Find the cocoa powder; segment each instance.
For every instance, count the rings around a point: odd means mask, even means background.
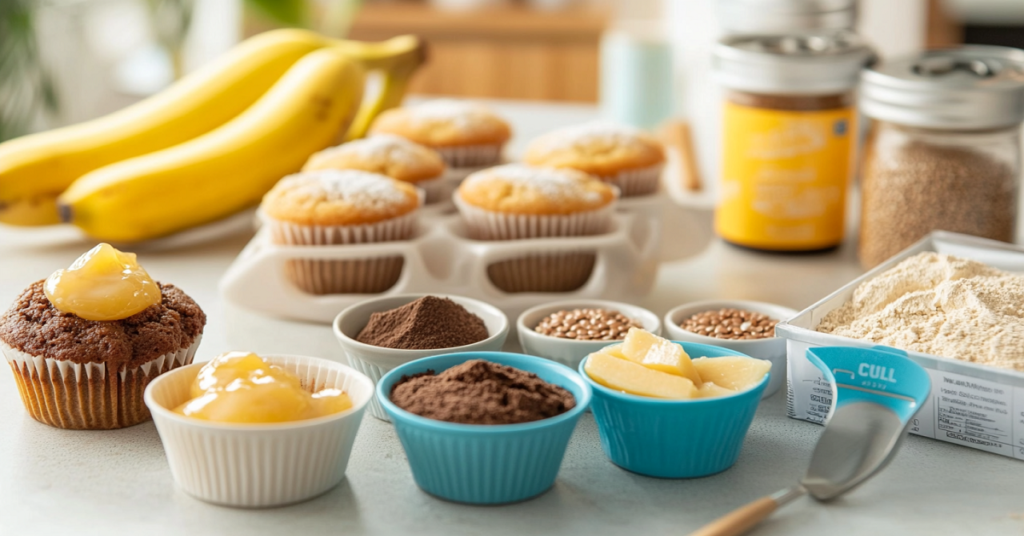
[[[463,346],[487,339],[489,335],[486,325],[479,317],[450,299],[433,296],[425,296],[403,306],[387,311],[373,313],[368,323],[357,335],[356,340],[365,344],[396,349],[439,349]]]
[[[391,401],[407,411],[430,419],[465,424],[512,424],[536,421],[562,414],[575,406],[575,398],[567,390],[540,379],[537,375],[511,367],[483,360],[471,360],[437,374],[432,370],[410,376],[403,376],[393,387],[390,394]]]

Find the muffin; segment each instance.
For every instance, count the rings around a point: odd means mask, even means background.
[[[154,303],[131,315],[111,320],[90,320],[70,311],[81,303],[59,309],[44,288],[44,280],[30,285],[0,319],[0,349],[11,367],[24,405],[31,416],[40,422],[64,429],[112,429],[131,426],[150,419],[150,414],[143,401],[143,393],[149,382],[162,373],[191,363],[202,336],[206,318],[200,307],[178,287],[148,280]],[[72,271],[90,255],[105,247],[98,255],[110,258],[111,246],[101,245],[85,255],[67,271]],[[110,283],[97,278],[98,284],[76,291],[85,294],[85,300],[96,298],[88,295],[98,287]],[[114,271],[115,278],[124,275]]]
[[[557,130],[537,138],[528,145],[524,160],[531,165],[544,167],[576,169],[591,174],[608,183],[618,187],[623,197],[651,194],[657,190],[660,176],[665,160],[664,149],[659,142],[639,129],[603,122],[593,122]]]
[[[582,172],[569,169],[536,168],[518,164],[511,164],[491,168],[471,174],[462,184],[454,197],[455,204],[466,224],[469,237],[479,240],[510,240],[594,235],[608,232],[612,224],[612,217],[617,191],[612,187]],[[590,277],[597,256],[591,250],[534,254],[493,263],[488,266],[488,276],[494,285],[505,292],[568,292],[582,287]]]
[[[273,243],[287,245],[333,245],[374,243],[409,239],[415,233],[418,209],[422,203],[421,194],[413,185],[378,174],[356,170],[321,170],[290,175],[278,182],[262,201],[261,210]],[[285,263],[285,277],[303,291],[313,294],[379,293],[393,286],[401,274],[405,258],[398,255],[346,260],[291,259]]]
[[[508,124],[486,107],[475,103],[444,99],[427,102],[416,106],[392,109],[384,112],[377,118],[371,128],[371,134],[388,133],[400,136],[434,149],[439,152],[447,165],[457,173],[459,168],[472,168],[495,165],[500,162],[503,146],[511,138],[511,130]]]
[[[385,175],[397,180],[412,184],[425,191],[427,204],[441,200],[445,195],[442,177],[446,168],[443,160],[436,151],[401,137],[390,134],[380,134],[368,138],[350,142],[321,151],[311,156],[302,171],[337,170],[360,170]]]

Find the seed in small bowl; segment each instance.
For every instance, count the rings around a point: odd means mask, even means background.
[[[553,337],[580,340],[622,340],[631,327],[642,328],[641,324],[617,311],[597,308],[579,308],[571,310],[563,310],[552,314],[542,320],[534,329],[538,333]]]
[[[779,321],[764,314],[746,310],[733,308],[723,308],[723,309],[707,311],[695,314],[680,323],[680,327],[688,331],[702,335],[723,339],[759,339],[775,337],[775,326]]]

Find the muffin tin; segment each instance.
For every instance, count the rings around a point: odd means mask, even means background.
[[[459,215],[452,212],[450,203],[428,206],[422,211],[418,230],[412,240],[381,243],[335,246],[288,246],[272,244],[267,229],[261,229],[226,272],[220,283],[221,292],[226,299],[241,306],[275,316],[325,323],[331,322],[339,311],[368,297],[423,292],[460,295],[497,304],[511,317],[532,306],[561,299],[594,298],[629,301],[647,293],[654,281],[659,262],[684,258],[702,250],[711,240],[710,213],[682,209],[674,204],[666,194],[620,201],[612,232],[594,236],[498,241],[471,240]],[[389,256],[401,256],[405,259],[401,275],[391,288],[379,294],[346,294],[314,295],[302,292],[284,277],[285,262],[292,259],[347,260]],[[500,261],[541,253],[563,253],[567,251],[593,252],[596,256],[593,272],[585,284],[571,293],[506,293],[497,288],[487,276],[487,266]],[[685,230],[665,237],[661,230],[667,228]]]

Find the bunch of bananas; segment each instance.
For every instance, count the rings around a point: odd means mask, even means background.
[[[31,226],[71,222],[99,241],[130,243],[164,236],[223,218],[254,204],[284,175],[298,171],[310,155],[337,142],[362,137],[377,114],[400,103],[412,73],[425,61],[423,42],[411,35],[376,43],[332,40],[306,30],[284,29],[258,34],[157,95],[108,116],[84,123],[20,138],[0,144],[0,223]],[[366,71],[381,71],[384,84],[373,98],[363,99]]]

